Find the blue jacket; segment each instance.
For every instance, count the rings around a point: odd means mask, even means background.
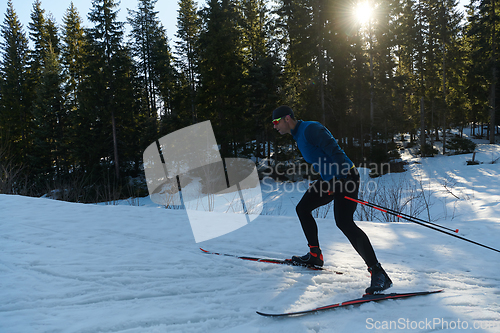
[[[347,156],[328,129],[318,122],[312,121],[305,121],[299,120],[291,133],[294,139],[297,143],[299,149],[306,162],[312,164],[315,171],[320,173],[322,179],[328,181],[334,178],[339,179],[346,178],[349,171],[354,165],[352,161]]]

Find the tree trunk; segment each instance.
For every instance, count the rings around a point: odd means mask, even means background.
[[[119,165],[118,145],[117,144],[116,124],[114,112],[114,110],[112,110],[112,115],[111,113],[112,121],[112,130],[113,140],[114,158],[115,168],[116,178],[118,179],[120,178]]]
[[[495,144],[495,124],[496,102],[496,52],[495,54],[496,46],[496,26],[497,25],[493,24],[492,33],[492,48],[491,46],[492,53],[492,57],[491,61],[492,65],[492,73],[491,96],[491,100],[490,115],[489,138],[490,144]],[[491,0],[492,7],[491,11],[492,15],[496,15],[495,10],[495,0]]]

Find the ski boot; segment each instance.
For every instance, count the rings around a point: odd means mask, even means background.
[[[310,249],[310,253],[309,251],[306,255],[300,257],[298,256],[294,256],[292,257],[292,261],[300,265],[311,266],[315,266],[322,267],[324,263],[322,254],[320,249],[319,246],[310,246],[309,244]]]
[[[384,270],[378,262],[377,264],[373,266],[368,268],[368,270],[371,274],[371,285],[365,290],[366,294],[371,294],[378,293],[391,287],[392,285],[392,281]]]

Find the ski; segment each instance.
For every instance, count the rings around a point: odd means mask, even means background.
[[[379,301],[392,299],[407,298],[416,296],[427,295],[441,292],[444,290],[436,290],[434,291],[428,291],[405,293],[376,294],[366,294],[362,297],[357,299],[350,300],[340,303],[333,304],[312,309],[308,310],[293,312],[274,314],[265,313],[257,311],[259,315],[271,317],[287,317],[304,315],[332,309],[340,308],[345,307],[352,305],[357,305],[369,302]]]
[[[333,271],[327,268],[323,267],[308,265],[304,265],[294,262],[290,259],[282,259],[266,258],[256,257],[240,256],[232,254],[221,253],[208,251],[202,248],[199,249],[207,254],[211,254],[223,256],[227,256],[250,261],[266,263],[279,264],[302,267],[313,270],[317,271],[321,271],[332,272],[336,274],[344,274],[339,271]]]

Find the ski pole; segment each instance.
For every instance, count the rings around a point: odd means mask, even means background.
[[[409,221],[420,225],[443,233],[454,237],[471,243],[480,246],[500,253],[500,250],[485,245],[466,238],[444,230],[438,228],[432,225],[440,226],[438,227],[445,228],[445,227],[423,220],[425,223],[418,221],[420,219],[404,214],[393,211],[390,209],[386,209],[380,206],[370,203],[366,201],[362,201],[345,196],[346,199],[365,205],[383,212],[391,214],[401,218],[403,218]],[[454,230],[446,228],[446,229],[451,230],[458,233],[458,229]]]
[[[428,221],[415,217],[384,207],[381,206],[376,204],[365,201],[357,200],[346,196],[345,198],[367,206],[375,209],[395,216],[401,218],[407,219],[411,219],[424,223],[430,224],[437,227],[450,231],[457,233],[459,232],[459,229],[453,229]]]

